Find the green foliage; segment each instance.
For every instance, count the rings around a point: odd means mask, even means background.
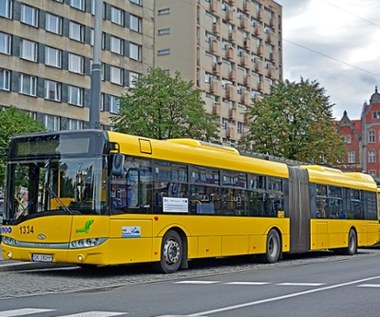
[[[305,162],[319,164],[337,165],[343,156],[345,150],[343,140],[336,132],[333,122],[332,110],[333,104],[329,104],[329,97],[325,95],[325,90],[319,86],[319,82],[301,79],[299,83],[286,80],[273,86],[272,94],[264,97],[253,104],[248,115],[248,133],[240,142],[239,146],[248,150]]]
[[[156,68],[150,70],[148,74],[141,77],[134,82],[134,88],[130,88],[120,100],[120,116],[113,117],[114,125],[116,131],[158,139],[179,138],[192,138],[207,141],[211,141],[216,138],[219,125],[219,122],[216,117],[206,112],[204,106],[204,102],[201,97],[201,91],[193,87],[193,83],[182,80],[178,72],[173,79],[162,69]]]
[[[12,137],[16,135],[25,133],[34,132],[45,131],[45,127],[40,123],[31,118],[27,113],[14,107],[8,108],[0,108],[0,188],[4,184],[5,162],[5,156],[9,141]]]

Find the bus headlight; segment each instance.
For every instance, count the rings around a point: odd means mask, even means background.
[[[100,245],[106,241],[106,238],[86,238],[88,239],[83,239],[70,242],[69,248],[74,249],[83,248],[87,248],[94,247]]]
[[[6,236],[3,236],[2,238],[2,242],[6,245],[13,246],[17,246],[18,243],[17,240],[14,239]]]

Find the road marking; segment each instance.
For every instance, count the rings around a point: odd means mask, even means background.
[[[230,285],[256,285],[258,286],[263,285],[267,285],[272,283],[269,282],[227,282],[229,283],[225,283],[223,284]]]
[[[74,314],[66,315],[62,315],[57,317],[109,317],[123,315],[127,314],[127,312],[122,312],[124,313],[118,312],[114,312],[96,311],[91,311],[87,312],[83,312]]]
[[[20,316],[33,314],[37,314],[54,311],[56,310],[52,309],[45,309],[27,308],[24,308],[20,309],[10,310],[4,311],[0,311],[0,317],[5,317]]]
[[[288,283],[279,283],[275,285],[282,286],[315,286],[313,287],[325,285],[325,283],[292,283],[286,282]]]
[[[380,288],[380,284],[361,284],[363,285],[359,285],[356,287],[369,288]]]
[[[192,280],[194,281],[188,280],[184,280],[186,281],[181,281],[174,283],[177,284],[191,284],[206,285],[220,283],[219,281],[200,281]]]
[[[319,288],[312,289],[300,292],[293,293],[281,296],[269,298],[261,300],[249,302],[244,303],[235,305],[227,306],[211,310],[200,312],[195,313],[187,315],[189,317],[196,317],[205,316],[222,312],[230,311],[242,308],[263,304],[287,299],[306,295],[329,290],[343,287],[358,284],[376,279],[380,279],[380,276],[375,276],[362,279],[344,283],[327,286]]]

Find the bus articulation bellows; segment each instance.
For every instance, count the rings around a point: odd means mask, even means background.
[[[115,265],[150,262],[161,272],[169,273],[188,267],[188,261],[193,259],[242,255],[260,255],[265,262],[276,262],[283,253],[301,253],[316,250],[329,249],[348,254],[356,253],[357,247],[373,245],[378,242],[377,187],[371,176],[360,173],[344,173],[338,170],[319,166],[289,166],[283,163],[241,155],[236,149],[219,146],[188,139],[156,140],[108,131],[91,130],[40,133],[17,136],[11,140],[8,152],[4,223],[1,228],[3,259],[10,260],[68,263],[82,266],[97,265]]]

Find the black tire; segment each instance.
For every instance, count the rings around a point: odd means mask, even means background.
[[[174,273],[180,268],[182,261],[184,249],[183,251],[183,243],[181,238],[179,234],[173,230],[169,230],[164,236],[162,241],[161,252],[161,258],[160,262],[156,263],[155,266],[156,271],[163,273]]]
[[[357,236],[355,230],[351,229],[348,236],[348,245],[346,249],[345,250],[345,254],[349,255],[353,255],[357,253]]]
[[[281,253],[281,241],[280,236],[277,230],[273,229],[271,229],[267,236],[266,251],[266,252],[262,257],[262,261],[266,263],[273,263],[277,262],[280,257]]]

